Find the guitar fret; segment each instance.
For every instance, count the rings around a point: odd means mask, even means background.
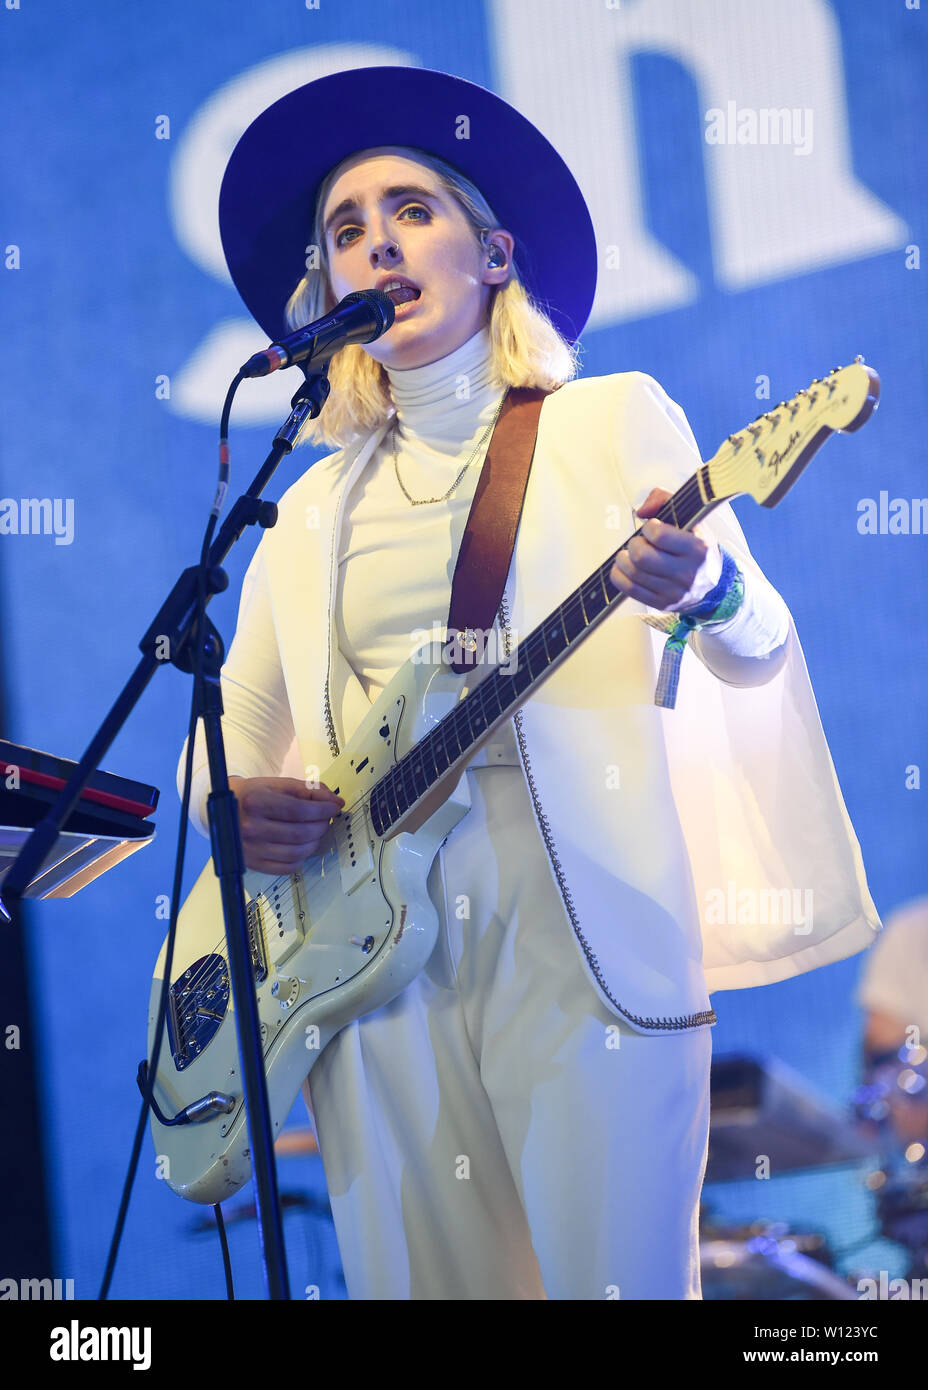
[[[407,766],[405,758],[396,766],[394,779],[396,800],[401,812],[407,810],[410,804],[408,787],[406,779]]]
[[[441,722],[428,733],[427,737],[433,750],[433,754],[436,770],[436,775],[440,777],[447,770],[451,760],[447,749],[446,740],[447,730]]]
[[[416,801],[428,785],[425,779],[421,755],[418,745],[409,755],[412,760],[409,765],[408,776],[412,789],[410,805]]]
[[[544,636],[543,629],[539,628],[534,633],[530,633],[527,640],[527,649],[529,656],[529,664],[533,679],[538,679],[547,667],[548,663],[547,651]]]
[[[424,756],[428,758],[428,774],[430,780],[437,780],[440,775],[436,753],[436,740],[431,731],[429,734],[424,737],[420,746],[423,748]]]
[[[403,786],[401,764],[394,771],[392,779],[392,784],[393,800],[395,807],[397,819],[407,809],[408,805],[405,801],[405,794]]]
[[[500,683],[501,679],[498,671],[494,671],[485,683],[489,688],[489,694],[495,700],[496,708],[493,714],[494,720],[504,713],[506,706],[503,701],[501,684]]]
[[[454,736],[455,749],[449,760],[449,766],[460,757],[466,745],[466,740],[463,746],[460,735],[461,731],[459,727],[460,721],[459,711],[460,704],[452,709],[448,717],[449,727]]]
[[[435,769],[436,779],[440,778],[447,770],[451,760],[449,756],[445,742],[445,731],[440,724],[429,732],[427,739]]]
[[[586,622],[581,603],[578,609],[574,604],[568,614],[567,605],[562,605],[562,616],[569,643],[574,641],[585,631]]]
[[[548,624],[548,632],[553,642],[559,643],[554,652],[554,656],[559,655],[569,644],[560,604]]]
[[[588,626],[590,621],[586,611],[586,609],[583,588],[583,584],[581,584],[576,591],[579,597],[580,607],[583,618],[584,624]]]
[[[528,671],[530,683],[535,677],[532,667],[531,658],[532,654],[530,641],[528,637],[517,647],[520,664],[520,669]]]
[[[532,681],[531,671],[523,661],[519,660],[516,669],[512,675],[506,677],[510,684],[514,696],[522,694]],[[511,699],[507,705],[512,703]]]
[[[485,730],[488,722],[486,713],[482,703],[482,684],[478,689],[472,692],[464,702],[468,731],[468,744],[477,740]]]
[[[474,709],[480,720],[478,727],[480,735],[484,733],[495,716],[490,706],[488,697],[492,692],[486,683],[493,677],[485,677],[478,690],[474,692]]]
[[[503,711],[499,693],[497,672],[492,672],[482,683],[479,689],[481,710],[485,717],[485,727],[494,722]]]
[[[588,625],[597,618],[606,605],[607,597],[600,592],[601,582],[601,575],[596,572],[585,580],[581,588],[584,598],[584,609]],[[600,581],[599,586],[596,581]]]
[[[500,671],[494,671],[490,679],[493,683],[493,696],[496,702],[496,712],[492,719],[498,719],[503,716],[513,700],[513,693],[508,677]]]
[[[475,740],[481,730],[478,724],[475,728],[473,716],[475,712],[479,712],[476,692],[472,692],[457,708],[462,709],[466,723],[467,742],[469,743]]]

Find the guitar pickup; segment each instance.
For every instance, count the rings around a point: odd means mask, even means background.
[[[309,925],[301,874],[291,874],[279,878],[263,893],[249,904],[249,910],[255,908],[254,939],[262,944],[264,953],[264,972],[255,978],[266,979],[269,965],[279,967],[304,941]]]
[[[338,858],[343,894],[347,896],[369,878],[374,872],[372,849],[373,838],[366,802],[362,801],[349,811],[342,812],[333,822],[333,829]]]

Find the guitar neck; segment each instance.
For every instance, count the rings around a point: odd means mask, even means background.
[[[518,645],[505,664],[496,667],[375,784],[370,794],[371,819],[378,834],[385,835],[432,787],[462,767],[499,726],[514,713],[626,595],[608,581],[615,554],[641,532],[639,527]],[[690,529],[726,498],[714,496],[706,463],[701,466],[656,513],[660,520],[684,529]]]

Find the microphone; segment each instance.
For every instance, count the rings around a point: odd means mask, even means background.
[[[361,344],[374,341],[393,325],[396,307],[387,294],[377,288],[350,293],[327,315],[272,344],[266,349],[253,355],[239,371],[242,377],[262,377],[282,367],[287,367],[308,361],[315,365],[327,362],[343,345],[356,343]]]

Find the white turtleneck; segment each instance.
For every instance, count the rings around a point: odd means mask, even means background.
[[[413,499],[440,497],[449,489],[491,423],[505,389],[492,378],[489,332],[483,328],[454,352],[426,366],[404,370],[387,369],[396,410],[396,420],[347,497],[339,558],[336,618],[339,646],[373,702],[434,624],[444,632],[450,605],[451,583],[461,541],[485,453],[485,443],[447,500],[415,507],[402,492],[396,471]]]

